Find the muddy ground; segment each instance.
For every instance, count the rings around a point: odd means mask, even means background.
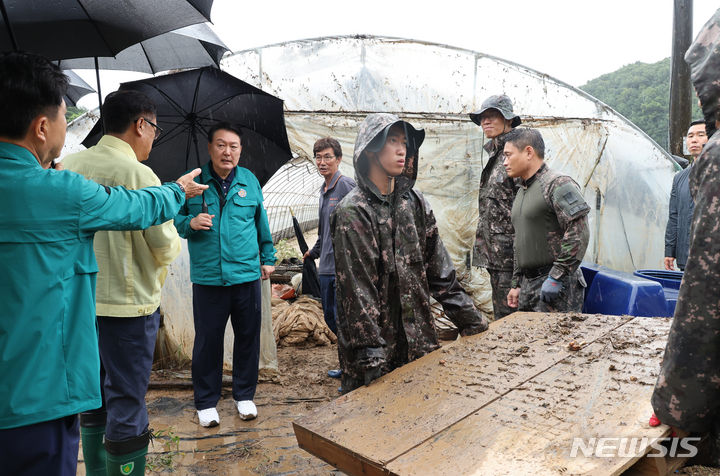
[[[229,385],[230,377],[226,376],[221,400],[217,407],[222,421],[218,427],[207,429],[199,426],[193,402],[189,370],[153,372],[151,388],[146,398],[152,429],[160,435],[151,445],[148,458],[149,474],[169,474],[202,476],[277,475],[339,475],[343,474],[298,447],[292,428],[292,421],[337,397],[339,381],[327,377],[326,370],[337,367],[336,345],[310,348],[286,347],[278,348],[278,357],[281,374],[278,383],[262,383],[258,385],[255,401],[258,407],[258,419],[248,422],[242,421],[235,410]],[[675,473],[695,476],[720,475],[720,470],[693,465]],[[78,475],[85,475],[81,451],[79,455]]]
[[[255,400],[258,410],[258,419],[246,422],[240,419],[234,405],[229,385],[224,385],[222,398],[217,407],[221,419],[219,427],[207,429],[199,426],[195,409],[188,371],[153,372],[151,389],[146,398],[150,419],[150,425],[159,436],[151,445],[148,461],[152,468],[151,474],[208,475],[232,476],[241,475],[337,475],[341,473],[298,447],[292,428],[292,421],[338,396],[339,381],[327,377],[327,369],[337,368],[337,352],[334,346],[304,348],[290,347],[278,348],[279,367],[281,371],[279,383],[259,383]],[[78,475],[85,475],[81,451],[79,455]]]

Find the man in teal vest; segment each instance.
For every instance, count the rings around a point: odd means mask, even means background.
[[[275,251],[259,182],[249,170],[238,166],[242,146],[242,130],[230,123],[216,123],[208,132],[210,162],[203,166],[199,181],[210,186],[202,201],[200,197],[188,201],[174,220],[180,236],[187,239],[191,264],[190,275],[193,286],[193,304],[195,335],[192,359],[192,375],[195,403],[200,425],[204,427],[217,426],[220,420],[216,408],[221,395],[224,334],[229,316],[233,327],[234,337],[232,381],[232,393],[239,416],[244,420],[254,419],[258,413],[253,401],[258,375],[261,304],[260,279],[268,279],[274,270]]]
[[[521,311],[552,312],[581,312],[583,303],[585,283],[579,266],[587,248],[589,239],[587,220],[589,209],[577,185],[570,177],[551,170],[544,162],[545,145],[542,136],[536,129],[520,128],[506,134],[504,149],[504,164],[509,177],[518,177],[522,179],[512,210],[512,222],[515,230],[513,278],[508,296],[508,305]]]
[[[0,196],[4,198],[0,215],[0,294],[3,310],[0,314],[0,467],[4,475],[75,475],[79,442],[78,413],[100,407],[99,359],[95,321],[95,285],[98,268],[93,251],[93,238],[96,231],[141,229],[170,220],[189,196],[199,194],[205,188],[193,181],[199,169],[180,178],[177,182],[135,191],[100,185],[72,172],[47,169],[63,148],[66,130],[64,95],[67,87],[67,79],[60,69],[41,56],[17,53],[0,54]]]

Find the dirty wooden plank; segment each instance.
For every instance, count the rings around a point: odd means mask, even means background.
[[[405,475],[424,474],[442,475],[459,474],[572,474],[605,475],[620,474],[648,451],[650,444],[667,434],[667,426],[649,428],[648,419],[652,412],[650,401],[669,327],[668,319],[636,318],[566,357],[551,367],[472,415],[452,425],[429,440],[387,464],[392,473]],[[635,441],[627,440],[620,455],[613,457],[584,456],[581,450],[571,457],[574,437],[583,438],[639,438]],[[643,436],[648,439],[641,445]]]
[[[627,316],[579,315],[556,315],[537,313],[516,313],[492,324],[490,330],[480,335],[461,339],[399,369],[371,384],[342,397],[295,422],[295,432],[301,447],[327,461],[323,450],[311,436],[316,436],[364,459],[384,465],[459,421],[471,415],[571,355],[567,345],[572,341],[591,343],[632,319]]]

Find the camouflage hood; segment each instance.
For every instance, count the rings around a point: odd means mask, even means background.
[[[355,170],[355,177],[359,187],[369,191],[382,200],[382,196],[376,186],[368,178],[369,166],[368,159],[365,153],[366,149],[372,150],[376,146],[382,147],[384,143],[390,128],[397,123],[402,123],[405,127],[408,144],[405,166],[402,174],[396,178],[395,192],[401,193],[412,188],[416,182],[419,150],[425,136],[424,130],[415,129],[410,123],[403,121],[396,115],[387,113],[375,113],[367,116],[360,126],[354,148],[353,163]]]
[[[711,124],[714,131],[714,122],[718,119],[717,114],[720,107],[720,10],[718,10],[709,21],[705,24],[685,55],[685,60],[691,68],[691,80],[701,103],[704,117],[707,124]]]

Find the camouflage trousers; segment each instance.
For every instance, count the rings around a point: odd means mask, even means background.
[[[490,276],[492,291],[492,299],[494,315],[494,320],[496,320],[506,316],[516,311],[516,309],[512,308],[507,305],[507,296],[509,292],[513,273],[512,271],[497,270],[488,268],[487,270]]]
[[[568,276],[564,276],[561,280],[563,288],[555,302],[550,304],[543,302],[540,298],[542,284],[547,279],[548,275],[543,275],[533,278],[522,277],[521,282],[518,311],[543,312],[582,312],[584,297],[584,292],[586,285],[584,278],[579,268],[574,275]]]

